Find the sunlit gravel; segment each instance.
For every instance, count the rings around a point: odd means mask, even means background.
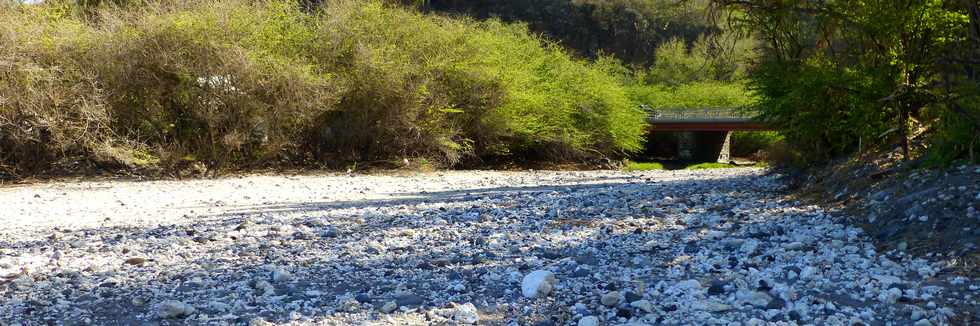
[[[979,309],[980,282],[946,272],[944,266],[898,252],[878,252],[860,229],[843,224],[839,214],[787,198],[778,175],[758,169],[723,169],[719,170],[627,172],[465,171],[384,175],[256,176],[190,181],[51,183],[0,188],[0,325],[60,325],[309,324],[324,325],[375,324],[410,325],[449,324],[534,325],[855,325],[938,325],[970,323]]]

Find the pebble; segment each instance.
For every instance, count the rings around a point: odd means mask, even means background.
[[[631,306],[641,310],[642,311],[648,313],[652,313],[654,310],[654,306],[650,301],[646,300],[640,300],[630,303],[630,307]]]
[[[519,322],[523,325],[659,325],[710,325],[783,324],[848,325],[894,320],[911,324],[932,315],[934,323],[977,307],[976,299],[961,292],[977,286],[974,276],[955,280],[961,290],[952,289],[939,256],[916,258],[901,250],[880,252],[864,231],[846,223],[849,218],[785,198],[779,174],[753,169],[626,173],[615,171],[563,172],[504,172],[448,171],[407,176],[251,176],[214,180],[119,183],[95,183],[91,189],[50,191],[25,187],[44,196],[45,206],[28,206],[12,200],[21,187],[11,188],[0,197],[0,206],[7,207],[0,233],[0,288],[5,300],[0,306],[0,324],[46,324],[42,316],[63,316],[91,324],[159,324],[162,304],[144,311],[162,297],[200,309],[180,315],[189,323],[246,321],[257,316],[291,324],[357,325],[369,320],[389,324],[446,324]],[[128,206],[100,205],[100,198],[120,197]],[[122,307],[120,313],[97,313],[105,307]],[[910,307],[924,311],[908,319]],[[72,217],[50,225],[58,215]],[[125,262],[132,258],[146,259],[139,263]]]
[[[455,308],[455,311],[453,315],[453,320],[459,323],[466,324],[477,324],[480,320],[478,311],[476,307],[471,303],[466,303]]]
[[[917,321],[912,325],[915,326],[932,326],[933,324],[930,320],[926,319],[922,319]]]
[[[749,304],[756,307],[766,307],[772,299],[772,297],[764,292],[744,290],[740,290],[736,293],[736,297],[740,302]]]
[[[394,301],[390,301],[386,303],[379,309],[383,312],[386,313],[390,313],[398,309],[398,304]]]
[[[183,318],[191,315],[195,313],[196,309],[188,304],[179,301],[171,300],[161,302],[158,308],[158,316],[163,319],[168,319]]]
[[[275,268],[272,272],[272,278],[273,282],[278,283],[287,283],[293,280],[293,275],[287,271],[281,268]]]
[[[616,306],[621,301],[621,297],[619,292],[615,291],[611,291],[601,296],[600,301],[602,305],[609,306]]]
[[[557,281],[554,273],[544,270],[536,270],[524,276],[521,287],[522,295],[527,298],[535,298],[547,296],[553,289]]]
[[[599,320],[597,317],[593,316],[585,316],[580,319],[577,324],[579,326],[598,326],[599,324]]]

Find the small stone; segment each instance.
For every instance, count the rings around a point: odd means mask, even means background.
[[[147,258],[137,257],[133,257],[125,260],[125,264],[137,266],[141,266],[147,262]]]
[[[650,313],[654,311],[654,307],[652,303],[650,301],[646,300],[639,300],[631,303],[629,305],[633,307],[641,310],[647,313]]]
[[[251,319],[248,324],[250,326],[273,326],[274,324],[268,321],[261,317],[256,317],[252,319]]]
[[[349,297],[340,302],[340,309],[347,312],[353,312],[357,311],[360,307],[360,303],[355,299]]]
[[[172,300],[168,300],[161,303],[158,308],[158,316],[163,319],[167,319],[182,318],[186,317],[194,313],[196,309],[188,304],[178,301]]]
[[[557,280],[552,272],[544,270],[536,270],[526,275],[522,281],[522,295],[527,298],[535,298],[547,296],[552,290]]]
[[[386,303],[380,308],[382,312],[386,313],[390,313],[394,311],[398,308],[398,304],[394,301],[390,301]]]
[[[273,282],[278,283],[285,283],[290,282],[293,278],[292,274],[285,270],[281,268],[275,268],[272,272],[272,278]]]
[[[709,311],[710,312],[723,312],[728,311],[732,309],[732,306],[723,303],[711,301],[709,301],[709,302],[705,304],[705,310]]]
[[[475,306],[471,303],[467,303],[456,307],[456,308],[453,314],[453,320],[459,323],[466,324],[475,324],[479,322],[479,315],[477,310]]]
[[[712,281],[707,291],[708,296],[709,295],[720,295],[725,293],[725,289],[726,283],[720,280],[714,280],[716,281]]]
[[[599,325],[599,321],[597,317],[593,316],[585,316],[578,321],[577,325],[580,326],[597,326]]]
[[[679,282],[675,285],[677,289],[686,290],[692,290],[696,291],[701,289],[701,285],[699,281],[692,279],[691,279]]]
[[[619,291],[612,291],[603,295],[600,300],[601,303],[606,306],[613,306],[617,305],[620,301],[621,300]]]
[[[25,291],[30,289],[34,286],[34,281],[28,276],[24,275],[13,280],[11,284],[14,288],[18,290]]]
[[[339,231],[337,228],[332,226],[327,227],[321,231],[320,235],[325,238],[334,238],[338,236],[339,235]]]
[[[910,318],[913,320],[917,320],[922,319],[923,315],[923,313],[921,310],[917,309],[913,309],[911,312]]]
[[[772,301],[772,297],[764,292],[754,291],[738,291],[736,294],[736,298],[743,303],[747,303],[753,306],[761,308],[766,306]]]
[[[913,326],[932,326],[933,324],[932,322],[927,319],[922,319],[915,322]]]

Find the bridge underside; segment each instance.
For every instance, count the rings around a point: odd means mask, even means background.
[[[686,161],[711,162],[730,162],[731,132],[736,131],[759,131],[772,129],[754,119],[755,113],[732,108],[719,108],[691,109],[679,108],[651,110],[651,114],[648,120],[650,124],[647,153],[655,157],[666,157]]]
[[[716,162],[727,163],[732,160],[730,152],[732,131],[755,131],[772,130],[763,124],[751,122],[707,122],[693,123],[688,122],[684,123],[652,123],[648,137],[648,143],[647,154],[657,157],[668,158],[684,161],[705,162]]]

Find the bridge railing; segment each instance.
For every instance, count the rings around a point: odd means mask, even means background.
[[[757,112],[736,108],[714,108],[694,109],[682,108],[660,109],[653,109],[646,107],[642,108],[649,113],[649,120],[652,122],[664,123],[685,122],[748,122],[753,120],[756,116]]]

